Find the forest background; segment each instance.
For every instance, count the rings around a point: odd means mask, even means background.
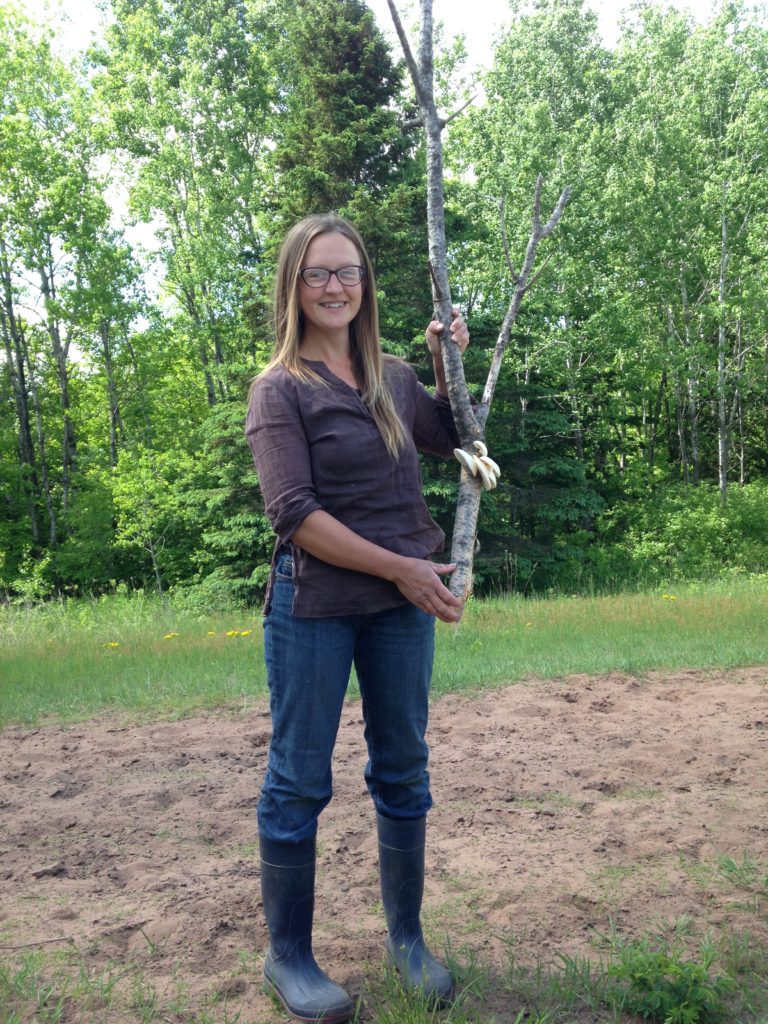
[[[428,378],[422,330],[432,314],[426,240],[424,149],[403,64],[362,0],[164,0],[114,0],[104,39],[70,62],[55,55],[48,32],[0,5],[0,596],[21,601],[149,588],[213,608],[260,599],[273,542],[243,430],[248,382],[267,363],[271,347],[269,300],[276,249],[288,224],[309,212],[336,209],[355,222],[368,242],[377,271],[383,344]],[[528,236],[534,183],[543,174],[545,210],[568,185],[573,194],[559,231],[541,246],[538,277],[518,317],[486,433],[490,452],[503,471],[499,488],[482,498],[476,590],[580,592],[768,572],[768,11],[726,1],[703,26],[675,8],[636,4],[611,49],[601,43],[595,14],[580,0],[514,1],[482,84],[484,96],[446,126],[447,226],[452,293],[471,325],[466,378],[480,389]],[[460,39],[439,48],[440,109],[449,116],[474,93]],[[432,513],[450,534],[459,466],[425,458],[424,485]],[[153,250],[127,242],[127,221],[152,227]],[[122,215],[113,204],[118,180],[129,198]],[[508,252],[499,226],[502,201]]]

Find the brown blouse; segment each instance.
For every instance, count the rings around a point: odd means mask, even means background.
[[[423,496],[417,449],[447,457],[459,443],[447,398],[430,395],[418,381],[412,368],[399,359],[385,356],[385,372],[399,416],[410,436],[397,461],[390,455],[374,421],[358,392],[332,373],[323,362],[306,360],[308,366],[328,384],[300,381],[279,366],[256,381],[246,423],[246,433],[254,458],[267,513],[277,536],[277,548],[289,541],[308,514],[321,508],[360,536],[404,556],[426,558],[442,550],[445,535],[429,514]],[[293,611],[297,616],[313,618],[384,611],[407,602],[394,584],[381,578],[331,565],[293,545],[295,593]]]

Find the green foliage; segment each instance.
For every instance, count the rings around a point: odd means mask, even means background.
[[[244,436],[245,401],[228,403],[214,407],[200,429],[195,485],[185,498],[192,520],[201,526],[199,546],[193,555],[197,564],[196,581],[187,587],[209,606],[227,606],[233,602],[256,604],[262,595],[270,569],[274,537],[270,523],[266,517],[251,454]]]
[[[347,207],[358,192],[378,192],[396,179],[399,165],[407,145],[391,101],[399,94],[403,70],[397,66],[370,9],[360,0],[317,0],[311,6],[272,0],[264,5],[262,17],[272,27],[273,57],[280,86],[279,103],[281,116],[275,120],[274,164],[276,168],[274,206],[286,225],[307,214]]]
[[[110,337],[125,332],[135,308],[132,293],[138,273],[127,246],[111,225],[103,173],[97,168],[94,109],[88,87],[53,54],[46,34],[36,34],[18,16],[4,9],[0,13],[0,91],[3,107],[0,135],[0,319],[4,356],[0,364],[5,410],[12,410],[19,474],[15,479],[9,518],[16,534],[23,521],[26,535],[19,546],[39,559],[73,538],[75,497],[87,459],[80,431],[90,410],[79,405],[88,392],[85,376],[74,364],[75,345],[83,361],[87,353],[108,352]],[[18,564],[18,547],[11,559]]]
[[[104,107],[103,145],[130,154],[130,196],[132,211],[145,221],[155,221],[162,248],[166,288],[172,297],[177,330],[188,335],[188,356],[203,383],[210,406],[229,397],[232,365],[253,358],[264,334],[259,303],[268,273],[262,261],[263,235],[256,213],[263,193],[263,170],[260,164],[272,84],[265,63],[266,52],[244,3],[199,4],[190,0],[141,4],[116,0],[105,44],[90,55],[98,71],[94,84]]]
[[[427,243],[424,210],[424,166],[417,133],[403,131],[403,69],[391,51],[370,10],[361,0],[320,0],[310,5],[284,0],[265,0],[256,21],[268,44],[275,91],[275,116],[270,128],[275,147],[266,159],[268,184],[266,200],[274,220],[267,229],[266,250],[273,252],[287,227],[307,214],[336,210],[353,221],[363,236],[376,271],[381,313],[381,333],[386,350],[409,356],[412,338],[430,320],[431,298],[426,258]]]
[[[376,265],[383,347],[414,362],[423,382],[431,383],[422,334],[432,306],[427,265],[422,132],[403,127],[415,112],[402,64],[362,1],[227,0],[114,0],[104,40],[71,67],[56,56],[50,30],[34,28],[8,7],[0,13],[0,592],[24,600],[109,590],[113,581],[186,590],[188,600],[259,601],[271,542],[238,421],[249,378],[265,364],[270,346],[269,295],[276,246],[287,223],[310,211],[336,207],[360,226]],[[700,26],[680,10],[643,5],[628,16],[615,49],[602,45],[595,15],[583,0],[513,2],[478,102],[446,126],[446,215],[451,286],[472,327],[466,376],[479,389],[510,298],[527,240],[534,181],[542,173],[545,216],[566,184],[574,190],[565,218],[537,255],[540,275],[523,303],[500,377],[488,431],[489,447],[503,474],[498,490],[483,496],[476,574],[477,591],[602,588],[766,571],[765,477],[768,470],[765,339],[768,328],[768,112],[766,6],[730,2]],[[423,478],[431,511],[450,536],[456,496],[457,466],[426,459]],[[448,115],[468,96],[459,42],[437,44],[436,67],[441,113]],[[122,188],[129,194],[129,216],[154,232],[157,252],[131,251],[107,199]],[[500,232],[499,201],[503,199],[508,253]]]
[[[189,576],[191,555],[194,548],[199,524],[190,513],[179,484],[188,478],[195,468],[193,457],[178,449],[158,453],[138,447],[134,450],[122,451],[111,482],[116,521],[116,546],[146,553],[145,572],[148,579],[152,579],[159,593],[163,593],[168,586]]]
[[[768,486],[762,480],[731,491],[726,505],[715,486],[702,484],[697,489],[679,485],[658,487],[651,498],[640,501],[635,497],[619,503],[597,523],[598,543],[589,551],[585,571],[599,587],[636,582],[645,585],[661,584],[665,582],[715,579],[768,571]]]
[[[85,591],[98,592],[108,588],[111,581],[130,573],[131,568],[116,545],[113,497],[108,473],[91,466],[89,473],[82,474],[65,521],[66,541],[49,553],[52,592],[73,594]]]
[[[617,961],[610,966],[609,974],[627,986],[626,994],[622,1000],[623,1008],[659,1024],[701,1024],[722,1019],[726,1008],[725,998],[735,989],[734,981],[723,974],[713,975],[711,971],[714,955],[708,948],[701,951],[701,961],[684,959],[679,949],[663,944],[656,948],[647,938],[635,943],[620,944],[617,950]]]

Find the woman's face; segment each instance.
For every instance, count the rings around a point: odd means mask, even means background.
[[[361,308],[364,281],[354,285],[343,285],[333,273],[322,287],[309,287],[300,276],[298,284],[300,307],[305,319],[305,332],[310,325],[325,334],[347,329]],[[343,267],[360,266],[362,262],[356,245],[344,235],[335,232],[317,235],[308,246],[301,269],[315,267],[336,271]]]

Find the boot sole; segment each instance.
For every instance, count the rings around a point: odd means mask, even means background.
[[[326,1013],[319,1015],[307,1015],[293,1007],[288,1003],[276,985],[270,980],[265,978],[263,986],[265,992],[277,999],[289,1015],[305,1024],[341,1024],[352,1019],[356,1011],[355,1007],[348,1011]]]

